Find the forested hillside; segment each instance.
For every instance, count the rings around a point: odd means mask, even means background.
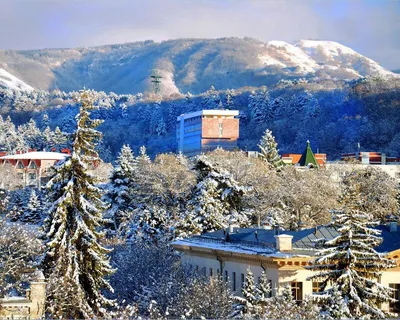
[[[129,144],[137,155],[141,145],[146,145],[149,154],[153,157],[158,153],[176,151],[175,134],[176,117],[183,113],[206,109],[226,108],[240,110],[240,134],[239,147],[244,150],[258,150],[257,145],[263,132],[267,128],[271,129],[276,137],[282,152],[302,152],[307,138],[311,141],[313,148],[328,154],[328,160],[335,160],[344,152],[354,152],[359,142],[363,150],[384,152],[396,156],[400,154],[400,81],[396,79],[367,78],[339,84],[334,81],[319,83],[307,82],[306,80],[290,81],[284,80],[273,86],[256,88],[246,87],[236,90],[217,90],[213,87],[199,95],[185,94],[176,94],[167,98],[163,98],[151,94],[119,95],[112,93],[94,92],[99,108],[95,113],[97,117],[107,120],[99,128],[105,135],[99,151],[105,161],[113,160],[123,144]],[[5,131],[0,139],[0,144],[12,149],[20,142],[10,141],[26,136],[28,131],[30,135],[42,135],[36,138],[25,138],[25,146],[41,149],[59,143],[51,140],[63,140],[59,131],[72,132],[75,128],[75,118],[77,107],[73,98],[76,92],[65,93],[58,90],[50,92],[42,91],[23,92],[10,89],[0,89],[0,111],[4,119],[9,115],[16,126],[21,126],[32,118],[36,124]],[[57,138],[50,137],[58,125]],[[10,134],[13,130],[22,134]],[[35,125],[42,133],[34,129]]]

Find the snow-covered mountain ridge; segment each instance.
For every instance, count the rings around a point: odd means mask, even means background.
[[[327,80],[349,80],[367,76],[398,77],[399,75],[385,69],[376,62],[349,48],[338,43],[330,41],[302,40],[294,44],[278,41],[263,42],[252,38],[223,38],[219,39],[179,39],[160,42],[147,41],[87,48],[65,49],[50,49],[23,51],[0,51],[0,65],[7,65],[7,72],[18,75],[21,79],[36,88],[48,90],[56,88],[66,91],[77,90],[84,86],[100,91],[123,93],[138,93],[151,89],[150,76],[154,68],[159,69],[162,79],[161,87],[164,94],[169,94],[180,91],[196,93],[205,92],[212,84],[218,89],[237,88],[245,86],[271,85],[282,79],[290,79],[307,78],[314,81]]]
[[[26,91],[30,91],[34,90],[33,88],[22,81],[8,72],[1,68],[0,69],[0,87],[8,88],[16,90]]]

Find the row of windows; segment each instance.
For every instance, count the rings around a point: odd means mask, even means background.
[[[245,280],[245,274],[243,273],[240,274],[240,287],[238,287],[238,281],[236,272],[232,272],[230,276],[228,270],[224,270],[224,274],[223,275],[225,282],[231,282],[232,287],[232,291],[235,292],[239,289],[242,290],[244,286]],[[303,299],[303,282],[292,282],[291,285],[292,294],[294,298],[297,302],[301,302]],[[206,267],[199,269],[199,266],[194,267],[198,273],[200,270],[202,275],[212,277],[216,275],[220,274],[220,270],[216,268],[216,272],[214,275],[214,269],[210,267],[207,275]],[[322,291],[322,282],[312,282],[312,292],[317,293]],[[400,285],[399,283],[396,293],[396,299],[398,300],[400,296]],[[272,288],[272,280],[268,280],[271,288]],[[257,280],[258,285],[261,279],[259,276]],[[272,296],[272,292],[270,292],[270,297]]]
[[[244,286],[245,280],[245,274],[243,273],[240,274],[240,287],[237,286],[237,276],[236,272],[232,272],[230,278],[228,270],[224,270],[224,278],[225,282],[231,282],[232,287],[232,291],[235,292],[239,289],[241,290]],[[389,307],[391,312],[396,312],[400,311],[400,283],[392,283],[388,286],[393,289],[394,289],[392,297],[397,301],[395,302],[390,302]],[[297,302],[301,302],[303,299],[303,282],[291,282],[291,288],[292,294],[294,298]],[[312,282],[312,292],[317,293],[322,291],[322,282]],[[212,277],[220,274],[220,270],[216,268],[216,274],[213,268],[209,268],[208,276]],[[207,276],[207,272],[206,267],[201,268],[201,273],[205,276]],[[195,267],[196,271],[200,271],[198,266]],[[272,286],[272,282],[273,281],[269,280],[271,288]],[[258,277],[258,283],[260,283],[260,277]],[[269,296],[272,297],[272,291]]]

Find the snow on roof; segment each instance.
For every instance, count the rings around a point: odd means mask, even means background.
[[[51,152],[39,151],[34,151],[36,152],[31,152],[20,154],[7,155],[7,156],[0,157],[0,159],[4,159],[23,160],[61,160],[68,156],[68,154],[64,153]]]
[[[183,114],[177,117],[177,121],[180,121],[181,118],[185,119],[189,119],[195,117],[203,115],[218,116],[237,116],[239,115],[239,111],[237,110],[202,110],[200,111],[195,112],[184,114]]]
[[[279,258],[302,257],[309,257],[309,255],[304,255],[293,253],[286,253],[281,252],[268,248],[264,248],[247,246],[242,244],[233,244],[225,242],[223,243],[202,241],[198,239],[194,240],[195,239],[186,239],[176,240],[172,242],[172,245],[181,246],[187,246],[201,248],[224,251],[241,254],[257,255],[274,258]]]

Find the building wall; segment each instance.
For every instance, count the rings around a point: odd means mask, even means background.
[[[237,140],[239,136],[239,119],[237,119],[232,116],[218,115],[218,110],[216,115],[209,114],[205,115],[196,112],[193,117],[186,117],[182,116],[178,117],[176,135],[178,150],[188,156],[193,156],[205,152],[212,151],[219,147],[229,150],[231,150],[237,147]]]
[[[194,268],[206,275],[210,276],[210,269],[213,269],[212,276],[216,275],[218,269],[223,279],[225,279],[225,272],[228,272],[229,287],[236,296],[241,296],[242,281],[242,273],[245,279],[249,268],[252,271],[256,285],[257,284],[263,270],[265,270],[268,278],[271,282],[271,286],[273,294],[281,292],[285,286],[289,285],[293,282],[302,282],[302,300],[313,293],[313,282],[306,279],[314,274],[312,271],[308,270],[301,266],[291,265],[280,266],[276,263],[267,262],[255,257],[254,260],[243,257],[243,259],[236,257],[219,257],[209,252],[200,253],[191,251],[185,251],[182,258],[184,262],[188,263]],[[380,281],[384,285],[389,286],[389,284],[397,283],[400,284],[400,267],[383,272]],[[236,272],[236,290],[233,290],[233,272]],[[384,310],[389,310],[389,304],[382,304],[381,308]]]

